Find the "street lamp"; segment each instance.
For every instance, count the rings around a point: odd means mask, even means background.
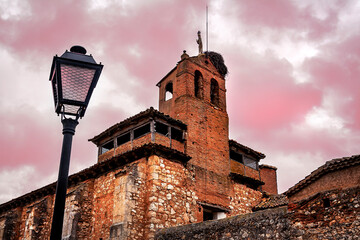
[[[52,85],[55,107],[55,111],[59,116],[61,113],[61,121],[63,125],[63,141],[55,199],[50,240],[61,240],[67,187],[68,181],[68,177],[71,149],[73,135],[75,134],[75,129],[78,124],[78,119],[83,117],[92,94],[101,73],[103,65],[96,63],[92,55],[86,55],[86,49],[80,46],[73,46],[70,50],[65,52],[61,57],[54,56],[50,74],[50,80]]]

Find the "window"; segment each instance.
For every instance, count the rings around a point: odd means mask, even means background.
[[[172,99],[173,95],[173,86],[172,82],[169,82],[165,87],[165,101],[167,101],[171,99]]]
[[[246,167],[247,166],[254,169],[258,170],[258,163],[257,161],[246,156],[243,156],[243,160]]]
[[[134,139],[138,138],[148,133],[150,133],[150,123],[147,124],[142,126],[134,130]]]
[[[123,144],[125,144],[125,143],[130,141],[130,132],[128,132],[124,134],[119,136],[117,139],[117,145],[119,146]]]
[[[238,153],[234,151],[230,151],[230,159],[231,159],[238,162],[243,164],[248,167],[258,170],[258,161],[255,160],[245,155]]]
[[[224,211],[216,208],[203,206],[203,221],[214,220],[226,218],[226,215]]]
[[[194,87],[195,97],[202,99],[203,97],[203,78],[201,73],[199,72],[201,71],[196,70],[195,72],[194,83]]]
[[[180,142],[184,141],[183,140],[183,132],[180,130],[172,127],[171,130],[171,138]]]
[[[231,159],[241,163],[244,164],[243,159],[243,155],[235,152],[234,151],[230,151],[230,157]]]
[[[155,130],[156,132],[166,136],[168,136],[168,126],[160,122],[156,122],[155,125]]]
[[[109,142],[101,146],[101,154],[103,154],[110,150],[114,148],[114,142],[112,141]]]
[[[218,83],[215,79],[211,79],[211,86],[210,91],[211,103],[217,106],[219,105],[219,87]]]

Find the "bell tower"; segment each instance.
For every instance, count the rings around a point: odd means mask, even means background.
[[[159,110],[164,113],[187,124],[186,149],[186,153],[192,157],[189,163],[216,174],[227,177],[230,172],[229,154],[228,117],[226,109],[226,98],[225,77],[227,70],[222,57],[219,53],[211,52],[191,57],[184,51],[179,62],[157,85],[159,88]]]

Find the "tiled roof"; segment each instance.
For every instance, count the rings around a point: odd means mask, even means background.
[[[359,165],[360,163],[360,155],[352,155],[354,156],[335,159],[328,161],[323,165],[317,169],[312,172],[302,180],[292,187],[288,189],[285,193],[287,196],[291,196],[297,192],[298,192],[327,173],[354,166]]]
[[[151,107],[151,108],[148,109],[139,113],[120,122],[116,124],[89,140],[90,141],[96,144],[98,144],[99,141],[105,137],[109,136],[122,129],[145,118],[157,118],[162,119],[174,125],[179,127],[184,130],[188,129],[187,128],[187,125],[180,121],[172,118],[170,116],[163,113]]]
[[[229,144],[230,148],[233,147],[238,148],[247,153],[254,156],[259,159],[262,159],[266,157],[265,154],[262,153],[254,150],[249,147],[246,146],[239,143],[234,140],[229,140]]]
[[[278,207],[288,205],[288,200],[286,196],[287,195],[282,194],[280,195],[272,195],[266,198],[263,198],[261,202],[253,208],[254,211],[263,210],[265,209]]]

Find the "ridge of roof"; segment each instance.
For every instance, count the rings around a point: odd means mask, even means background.
[[[298,192],[316,180],[327,173],[346,168],[353,166],[359,165],[360,163],[360,155],[352,155],[354,156],[339,158],[333,159],[328,161],[323,165],[313,171],[303,179],[301,180],[296,184],[292,187],[287,190],[284,194],[288,196],[292,196],[294,194]]]
[[[110,135],[118,129],[119,129],[129,124],[137,119],[148,116],[151,117],[158,117],[163,119],[186,130],[187,129],[187,125],[179,120],[177,120],[157,110],[152,107],[151,107],[141,112],[124,120],[120,122],[115,124],[99,134],[88,140],[96,144],[97,144],[99,139],[106,136]]]

